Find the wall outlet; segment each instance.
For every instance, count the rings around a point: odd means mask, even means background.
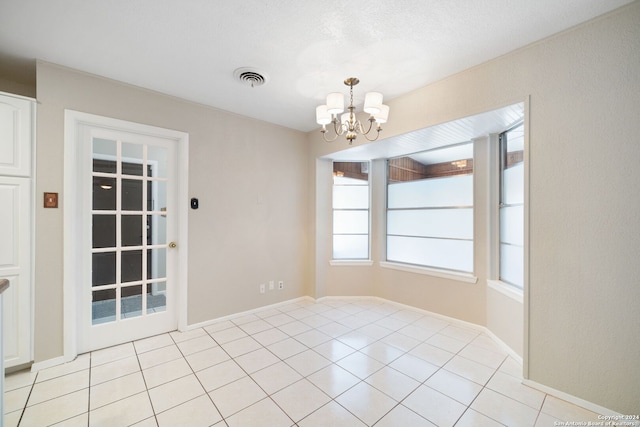
[[[260,284],[259,290],[261,294],[264,294],[265,292],[265,284]]]
[[[282,280],[278,282],[278,289],[281,290],[284,288],[284,280],[283,282]]]
[[[269,288],[270,292],[272,290],[274,290],[274,281],[272,280],[270,281],[269,282]]]

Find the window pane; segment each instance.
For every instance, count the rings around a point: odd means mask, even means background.
[[[500,244],[500,279],[507,282],[522,288],[523,286],[523,248],[524,247],[504,244]]]
[[[503,198],[502,202],[505,204],[521,204],[524,200],[524,163],[520,163],[505,170],[503,174]]]
[[[143,206],[142,201],[143,191],[142,185],[143,181],[139,180],[127,179],[122,179],[122,210],[129,211],[141,211]]]
[[[369,181],[369,162],[333,162],[333,185],[332,201],[333,213],[333,259],[369,259]]]
[[[369,223],[368,225],[369,215],[368,210],[360,211],[343,211],[335,210],[333,213],[333,234],[367,234],[369,229]]]
[[[147,276],[149,279],[166,278],[166,248],[155,248],[147,251],[147,263],[148,269]]]
[[[129,175],[142,176],[143,168],[143,146],[138,144],[122,143],[122,174]]]
[[[142,315],[142,288],[141,284],[136,286],[124,287],[121,290],[121,317],[126,318],[137,317]]]
[[[116,284],[116,252],[108,252],[106,253],[96,253],[92,254],[92,285],[97,286],[111,284]]]
[[[523,227],[523,205],[513,206],[500,208],[500,239],[501,243],[507,243],[519,245],[523,245],[524,228]]]
[[[123,251],[121,254],[121,279],[122,283],[127,282],[139,281],[142,280],[142,250],[135,250],[133,251]]]
[[[166,203],[167,186],[167,182],[163,181],[150,181],[149,184],[149,188],[150,194],[148,195],[147,206],[147,211],[157,211],[166,210],[167,202]]]
[[[167,171],[166,167],[167,161],[167,149],[163,147],[148,146],[147,150],[148,162],[148,166],[150,170],[149,176],[152,176],[156,178],[167,178]]]
[[[167,243],[166,234],[166,216],[160,215],[148,215],[147,218],[147,240],[149,244],[154,245],[162,245]]]
[[[99,324],[116,320],[116,289],[108,289],[92,292],[92,324]]]
[[[369,205],[369,189],[368,185],[364,185],[360,186],[333,186],[333,209],[368,209]]]
[[[121,238],[122,246],[141,246],[143,240],[142,215],[122,215],[121,220]]]
[[[92,232],[92,247],[97,248],[116,247],[116,215],[93,215]]]
[[[93,210],[116,210],[116,197],[117,193],[116,186],[116,178],[93,177],[93,196],[92,200],[93,206]]]
[[[388,185],[388,205],[389,209],[400,208],[439,207],[473,206],[473,175],[457,175],[459,176],[395,183]]]
[[[368,251],[368,235],[333,235],[333,259],[368,259],[369,256]]]
[[[117,148],[116,141],[94,138],[93,141],[93,172],[112,173],[116,173],[116,164]]]
[[[398,210],[388,211],[387,233],[391,235],[419,236],[428,237],[443,237],[465,239],[473,239],[473,209],[426,209],[424,210]]]
[[[369,162],[333,162],[333,181],[334,185],[368,185],[369,175]]]
[[[460,271],[473,272],[473,242],[462,240],[435,239],[411,237],[393,236],[388,236],[387,241],[387,259],[391,261]]]
[[[500,280],[522,288],[524,279],[523,273],[524,269],[524,206],[524,124],[516,127],[500,135],[501,171],[501,196],[499,212],[500,229],[499,270]]]
[[[166,311],[166,282],[158,282],[158,283],[147,284],[147,313],[160,312]]]

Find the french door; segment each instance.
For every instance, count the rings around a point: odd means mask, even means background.
[[[81,224],[78,239],[81,267],[76,287],[76,300],[78,304],[78,353],[85,352],[177,329],[177,271],[178,267],[177,162],[176,140],[99,126],[81,125],[78,134],[78,199],[77,207]]]

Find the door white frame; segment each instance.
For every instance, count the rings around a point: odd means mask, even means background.
[[[189,135],[183,132],[146,125],[65,109],[64,168],[64,210],[63,215],[64,233],[63,292],[64,314],[63,320],[64,344],[63,361],[73,360],[78,355],[78,330],[79,314],[76,301],[78,283],[82,276],[80,263],[75,262],[79,257],[79,225],[84,214],[75,185],[80,178],[81,164],[77,154],[80,135],[79,126],[85,125],[110,129],[173,140],[177,145],[177,168],[178,186],[177,190],[178,242],[180,246],[178,253],[178,265],[176,289],[176,306],[179,331],[187,328],[187,292],[188,276],[187,272],[188,248],[188,152]]]

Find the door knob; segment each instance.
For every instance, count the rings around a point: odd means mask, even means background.
[[[168,246],[170,247],[168,248],[176,248],[177,246],[178,245],[174,242],[170,242]]]

